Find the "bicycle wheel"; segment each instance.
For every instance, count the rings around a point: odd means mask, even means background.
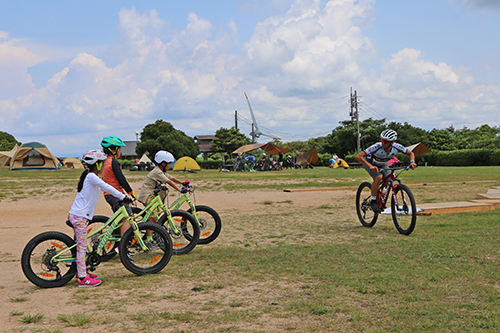
[[[167,219],[167,217],[164,213],[160,218],[159,223],[166,228],[172,240],[173,252],[174,255],[186,254],[193,250],[197,244],[200,236],[200,228],[194,216],[183,210],[171,210],[171,214],[173,222],[178,232],[174,231]]]
[[[157,273],[165,267],[171,259],[172,253],[172,241],[164,227],[155,223],[147,222],[142,222],[137,225],[143,240],[147,231],[151,231],[153,240],[146,244],[149,248],[146,252],[140,246],[132,228],[129,228],[124,234],[121,240],[119,250],[120,258],[126,269],[133,273],[138,275],[153,274]]]
[[[371,183],[367,182],[363,182],[358,188],[356,196],[356,209],[358,218],[361,223],[364,227],[373,227],[377,221],[378,215],[380,213],[375,213],[371,208]]]
[[[196,212],[196,216],[200,230],[200,236],[197,244],[206,244],[210,243],[216,239],[220,233],[222,224],[221,223],[221,219],[217,212],[212,208],[208,206],[202,205],[195,205]],[[188,211],[188,213],[192,214],[192,210],[191,207]]]
[[[112,232],[112,236],[106,243],[102,251],[98,254],[102,263],[111,259],[116,255],[115,249],[119,247],[120,231],[121,230],[117,229]],[[109,218],[105,216],[97,215],[89,222],[87,229],[87,233],[88,235],[95,230],[100,228],[107,222]],[[103,235],[109,230],[109,226],[106,226],[105,228],[91,237],[90,238],[91,243],[93,249],[98,247]]]
[[[38,286],[44,288],[62,287],[75,277],[77,271],[76,264],[76,247],[69,250],[58,258],[62,260],[66,259],[66,261],[53,260],[54,256],[63,250],[74,245],[75,241],[70,237],[63,233],[54,231],[50,231],[39,234],[28,242],[23,251],[21,259],[21,265],[24,274],[29,281]]]
[[[413,195],[411,191],[407,186],[403,184],[399,184],[396,188],[391,204],[391,211],[394,224],[396,228],[400,234],[409,235],[413,232],[416,224],[417,214],[417,210],[415,200]],[[397,199],[397,205],[395,199]]]

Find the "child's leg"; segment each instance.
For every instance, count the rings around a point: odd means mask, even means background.
[[[158,220],[159,212],[159,208],[156,208],[152,213],[148,220],[148,222],[151,222],[156,223]],[[145,205],[146,206],[154,199],[154,195],[152,194],[150,194],[146,200]],[[150,240],[152,239],[152,230],[147,230],[146,233],[147,239]]]
[[[86,243],[88,219],[83,218],[69,213],[68,217],[74,228],[75,235],[77,244],[77,273],[79,278],[83,279],[87,275],[85,258],[87,249],[87,241]]]

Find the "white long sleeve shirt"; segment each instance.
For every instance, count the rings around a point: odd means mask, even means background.
[[[107,192],[120,199],[124,199],[126,195],[116,190],[116,189],[99,178],[96,174],[89,172],[86,177],[83,184],[82,190],[78,192],[69,213],[81,217],[88,219],[92,219],[95,211],[99,196],[101,190]]]

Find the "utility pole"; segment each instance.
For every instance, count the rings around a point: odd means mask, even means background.
[[[350,106],[351,110],[350,113],[351,119],[352,121],[356,120],[357,130],[357,152],[361,151],[360,144],[360,132],[359,121],[358,102],[356,89],[354,92],[354,96],[352,92],[352,88],[351,86],[350,99]]]
[[[235,110],[235,128],[237,131],[238,127],[238,123],[237,110]]]

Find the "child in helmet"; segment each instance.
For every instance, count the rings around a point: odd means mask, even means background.
[[[104,162],[102,172],[102,180],[112,186],[121,193],[125,192],[135,200],[138,199],[122,172],[120,164],[117,159],[121,156],[121,148],[127,145],[119,138],[115,136],[106,136],[101,142],[104,153],[108,156]],[[105,199],[115,213],[119,209],[118,200],[109,192],[104,192]],[[123,237],[124,232],[130,228],[130,224],[126,219],[122,220],[122,225],[120,229],[121,234]],[[132,215],[132,211],[128,204],[125,206],[129,215]]]
[[[382,180],[388,173],[387,167],[387,162],[393,158],[397,153],[403,153],[410,157],[410,165],[413,170],[416,166],[414,153],[403,146],[395,142],[397,138],[397,132],[391,129],[387,129],[380,134],[381,142],[377,142],[358,154],[356,158],[365,168],[373,179],[371,190],[371,207],[374,212],[380,212],[377,202],[377,193]]]
[[[100,191],[106,191],[115,197],[120,200],[132,202],[125,194],[119,192],[110,185],[106,183],[97,176],[101,169],[103,162],[107,157],[101,150],[89,150],[82,155],[82,164],[86,167],[80,178],[77,188],[78,192],[68,215],[68,219],[73,224],[77,246],[77,282],[79,287],[92,287],[100,285],[101,281],[96,279],[98,275],[87,273],[85,259],[87,248],[87,229],[88,221],[92,219],[96,208]]]
[[[146,207],[154,198],[154,191],[157,185],[157,180],[161,181],[162,184],[166,183],[173,187],[177,191],[181,192],[181,190],[177,184],[181,185],[185,185],[189,183],[189,181],[182,182],[178,179],[168,174],[167,172],[170,168],[171,164],[175,160],[172,154],[166,151],[160,150],[156,154],[154,159],[155,167],[147,176],[142,185],[138,200],[140,202]],[[158,220],[159,210],[158,207],[151,215],[148,222],[155,222]],[[166,196],[166,192],[160,192],[161,199],[164,200]],[[150,241],[153,239],[149,239],[146,241]],[[146,236],[150,237],[152,236],[148,235]]]

